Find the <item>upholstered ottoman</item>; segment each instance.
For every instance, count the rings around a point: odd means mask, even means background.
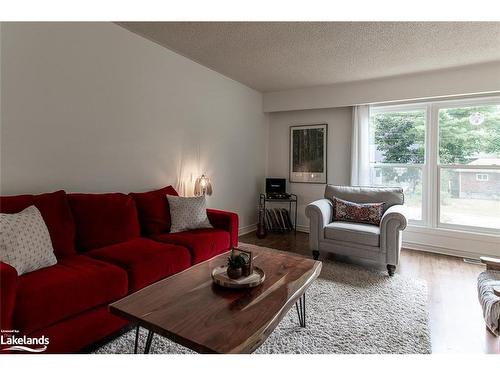
[[[478,277],[478,295],[483,311],[483,315],[488,329],[496,336],[500,336],[500,261],[492,258],[481,257],[481,261],[486,264],[487,270],[481,273]]]

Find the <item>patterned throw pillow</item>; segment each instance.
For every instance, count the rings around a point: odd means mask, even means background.
[[[369,224],[379,225],[384,211],[384,202],[380,203],[368,203],[360,204],[343,200],[338,198],[334,198],[334,221],[346,221]]]
[[[193,197],[183,197],[170,195],[166,195],[169,203],[171,219],[171,226],[170,233],[182,232],[187,230],[209,228],[213,228],[209,221],[206,211],[206,201],[205,196]]]
[[[0,261],[8,264],[15,268],[19,276],[20,275],[53,265],[57,263],[48,229],[43,219],[39,210],[34,206],[30,206],[20,212],[15,214],[0,214]]]

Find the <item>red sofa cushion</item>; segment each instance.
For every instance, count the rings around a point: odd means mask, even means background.
[[[170,212],[168,202],[166,195],[178,195],[174,188],[172,186],[168,186],[161,189],[140,193],[130,193],[130,195],[134,200],[137,208],[142,234],[146,236],[170,232],[171,223]]]
[[[0,261],[0,336],[1,334],[1,330],[8,330],[12,329],[12,320],[16,297],[17,283],[18,278],[17,271],[11,266]]]
[[[191,254],[191,261],[193,265],[203,261],[211,258],[230,249],[230,235],[227,231],[219,229],[199,229],[195,230],[175,233],[163,234],[151,237],[155,240],[166,243],[179,245],[188,248]]]
[[[127,276],[126,272],[116,266],[81,255],[76,255],[64,259],[55,265],[22,275],[18,278],[17,291],[17,296],[14,314],[14,328],[19,330],[21,334],[27,334],[33,331],[97,306],[116,300],[126,295],[128,290]]]
[[[186,269],[190,266],[190,255],[188,250],[180,246],[169,245],[143,238],[138,238],[129,241],[93,250],[87,253],[86,255],[117,265],[126,270],[128,274],[129,286],[129,291],[135,291],[161,279]]]
[[[47,193],[38,195],[28,195],[6,196],[0,197],[0,212],[5,213],[17,213],[34,204],[39,210],[47,226],[51,239],[55,254],[58,259],[75,254],[75,228],[72,214],[69,207],[66,193],[62,190],[51,193]]]
[[[140,236],[140,229],[135,204],[132,198],[126,194],[118,193],[88,194],[76,193],[74,194],[68,194],[68,199],[73,215],[75,221],[76,235],[76,243],[79,251],[86,251],[126,241]]]
[[[218,229],[222,229],[229,232],[231,241],[230,246],[233,247],[238,247],[238,231],[239,227],[238,216],[237,214],[232,212],[213,209],[207,209],[207,215],[209,220],[213,227]]]
[[[106,305],[95,308],[31,333],[29,336],[35,338],[44,335],[50,339],[46,353],[73,353],[84,349],[116,332],[127,325],[129,322],[109,313],[107,303]]]

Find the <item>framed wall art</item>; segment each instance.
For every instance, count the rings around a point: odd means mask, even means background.
[[[328,124],[316,124],[312,125],[290,126],[290,145],[289,176],[290,182],[327,184],[327,132]]]

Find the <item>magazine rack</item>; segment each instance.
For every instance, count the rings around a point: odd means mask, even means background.
[[[289,207],[289,214],[292,215],[292,206],[294,207],[293,216],[294,217],[293,224],[293,230],[296,234],[297,228],[297,194],[290,194],[289,198],[280,199],[267,197],[266,195],[261,193],[260,196],[259,203],[263,208],[265,214],[266,210],[266,203],[288,203]],[[268,231],[279,232],[285,232],[282,230],[272,230],[268,229]]]

